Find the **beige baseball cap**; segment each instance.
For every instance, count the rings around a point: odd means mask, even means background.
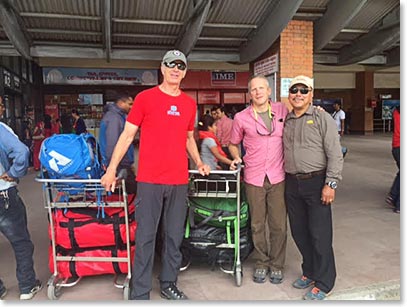
[[[310,88],[313,88],[313,80],[310,78],[306,76],[302,75],[299,75],[297,76],[291,80],[289,87],[290,88],[295,85],[298,84],[302,84]]]

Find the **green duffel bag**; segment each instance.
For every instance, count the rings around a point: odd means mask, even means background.
[[[192,228],[198,228],[203,225],[209,225],[217,227],[229,227],[234,228],[237,223],[237,200],[229,198],[213,198],[209,197],[207,198],[189,197],[189,223]],[[241,201],[240,210],[240,228],[247,227],[249,216],[248,203],[245,201]]]

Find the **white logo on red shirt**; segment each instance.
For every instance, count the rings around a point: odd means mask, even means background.
[[[169,111],[167,111],[168,116],[169,115],[176,116],[180,116],[180,112],[177,111],[177,106],[173,106],[175,105],[171,106]]]

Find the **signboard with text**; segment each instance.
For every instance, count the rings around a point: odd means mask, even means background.
[[[262,75],[266,76],[276,72],[278,71],[278,55],[276,54],[261,60],[255,62],[254,65],[254,75]]]
[[[211,74],[211,85],[214,86],[223,86],[228,85],[232,86],[236,85],[236,72],[232,71],[212,71]]]
[[[85,85],[83,84],[92,85],[158,85],[158,79],[157,70],[127,69],[98,69],[76,68],[46,67],[48,68],[43,68],[43,78],[44,84],[64,84]]]
[[[220,92],[218,91],[198,91],[198,104],[220,104]]]
[[[236,92],[234,93],[223,93],[223,103],[226,104],[245,104],[245,93],[243,92]]]

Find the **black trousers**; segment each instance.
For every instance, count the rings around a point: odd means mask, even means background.
[[[335,260],[332,245],[332,239],[333,235],[332,226],[332,217],[331,206],[322,204],[321,199],[321,192],[325,182],[325,175],[320,175],[307,179],[300,179],[287,175],[286,180],[285,197],[292,236],[302,256],[303,260],[302,267],[303,275],[315,281],[315,286],[327,293],[331,291],[334,286],[336,275]]]
[[[132,273],[132,282],[130,294],[130,299],[149,299],[149,293],[152,288],[152,277],[155,249],[155,242],[159,224],[161,218],[163,238],[161,264],[161,271],[159,277],[161,289],[168,287],[170,283],[176,282],[182,259],[180,248],[183,239],[185,228],[184,229],[187,209],[187,185],[167,185],[138,182],[136,199],[135,201],[136,209],[135,213],[137,225],[136,236],[136,250]]]

